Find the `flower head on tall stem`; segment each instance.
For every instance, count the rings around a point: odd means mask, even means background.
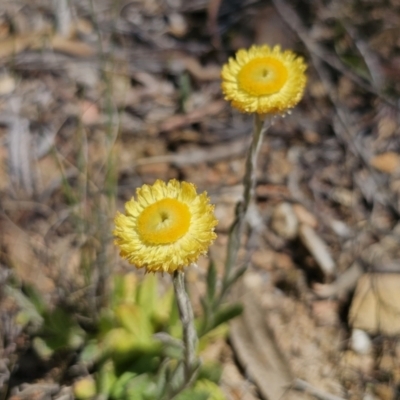
[[[195,186],[191,183],[178,181],[173,179],[166,183],[158,179],[152,186],[144,185],[136,191],[136,199],[133,198],[125,204],[125,214],[117,213],[115,220],[115,229],[113,233],[116,238],[115,243],[120,249],[120,255],[127,260],[137,268],[145,268],[149,272],[165,272],[172,273],[196,262],[201,254],[205,254],[216,237],[214,230],[217,222],[213,212],[214,206],[209,203],[209,199],[206,192],[198,195]]]
[[[281,114],[293,107],[301,100],[306,82],[305,70],[306,66],[302,58],[297,56],[290,50],[282,51],[279,45],[271,48],[267,45],[258,46],[254,44],[249,50],[240,49],[236,54],[235,58],[231,58],[223,67],[221,75],[222,79],[222,90],[226,100],[230,101],[233,107],[237,108],[240,112],[263,114]]]

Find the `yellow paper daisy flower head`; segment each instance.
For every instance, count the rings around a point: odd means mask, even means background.
[[[301,100],[306,82],[305,70],[306,66],[303,58],[296,56],[291,50],[281,51],[280,45],[271,48],[267,45],[258,46],[254,44],[249,50],[242,49],[237,52],[234,58],[230,58],[228,62],[223,66],[221,75],[222,79],[222,90],[226,100],[231,101],[231,105],[242,112],[264,114],[280,114],[293,107]]]
[[[180,182],[174,179],[166,183],[158,179],[153,185],[144,185],[136,191],[136,199],[133,198],[125,204],[125,214],[117,213],[115,220],[115,229],[113,233],[116,238],[115,243],[120,249],[120,255],[127,260],[137,268],[145,268],[149,272],[165,272],[172,273],[196,262],[201,254],[205,254],[216,237],[214,230],[217,222],[213,212],[215,207],[209,203],[209,199],[206,192],[198,195],[194,184],[186,182]]]

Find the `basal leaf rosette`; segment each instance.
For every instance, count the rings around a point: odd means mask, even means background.
[[[117,213],[115,220],[115,229],[113,233],[115,237],[115,243],[120,249],[120,255],[137,268],[145,268],[149,272],[165,272],[172,273],[196,262],[201,254],[205,254],[216,237],[214,230],[217,223],[214,213],[214,206],[209,203],[209,199],[206,192],[198,195],[194,184],[186,182],[180,182],[174,179],[166,183],[158,179],[153,185],[144,185],[136,191],[136,199],[133,198],[125,204],[125,214]]]
[[[230,101],[233,106],[242,112],[264,114],[281,114],[295,106],[302,98],[306,82],[306,65],[303,58],[297,56],[290,50],[281,51],[280,45],[271,48],[267,45],[258,46],[254,44],[249,50],[242,49],[237,52],[234,58],[230,58],[223,67],[221,75],[222,79],[222,90],[226,100]]]

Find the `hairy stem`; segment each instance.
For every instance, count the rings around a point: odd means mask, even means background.
[[[190,300],[185,288],[184,273],[181,271],[175,271],[173,277],[173,282],[179,313],[183,328],[184,359],[185,371],[185,382],[189,382],[193,380],[193,376],[198,370],[198,364],[199,362],[197,358],[196,352],[198,341],[197,333],[195,328],[193,311]]]
[[[230,229],[227,250],[227,256],[226,260],[220,301],[231,284],[236,271],[234,267],[236,264],[242,235],[248,209],[254,196],[255,185],[256,181],[256,168],[258,156],[263,138],[266,131],[269,127],[271,123],[271,119],[268,120],[269,124],[264,124],[265,119],[265,115],[255,114],[254,119],[253,139],[247,155],[245,167],[245,175],[243,181],[244,189],[242,202],[237,203],[235,219]]]

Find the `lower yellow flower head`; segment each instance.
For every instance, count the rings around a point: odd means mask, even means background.
[[[125,214],[117,213],[115,220],[115,229],[113,233],[116,238],[114,243],[120,247],[120,255],[138,268],[145,268],[149,272],[165,272],[172,273],[196,262],[201,254],[205,254],[216,237],[214,229],[218,222],[213,214],[214,206],[210,204],[206,191],[198,196],[193,183],[181,182],[171,179],[168,183],[158,180],[152,186],[144,185],[136,191],[137,200],[133,198],[125,204]]]
[[[231,58],[223,67],[221,75],[222,79],[222,89],[226,100],[231,101],[232,106],[243,112],[263,114],[270,114],[282,113],[293,107],[301,100],[306,82],[305,70],[306,65],[301,57],[297,57],[294,53],[288,50],[282,52],[279,45],[272,48],[266,45],[260,46],[253,45],[249,50],[240,49],[236,54],[236,58]]]

